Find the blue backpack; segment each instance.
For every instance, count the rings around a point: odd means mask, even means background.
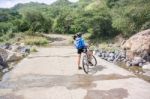
[[[84,40],[80,37],[81,38],[76,38],[75,43],[75,45],[77,49],[83,49],[85,46]]]

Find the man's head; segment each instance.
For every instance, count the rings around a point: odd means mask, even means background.
[[[82,37],[82,33],[80,32],[75,35],[78,37]]]
[[[76,34],[73,36],[74,41],[76,38],[82,37],[82,33],[80,32]]]

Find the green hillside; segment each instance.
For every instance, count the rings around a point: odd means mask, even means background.
[[[79,0],[79,2],[73,3],[72,3],[67,0],[58,0],[52,4],[48,5],[40,3],[31,2],[26,4],[18,4],[14,7],[9,9],[0,9],[0,41],[2,42],[9,39],[14,37],[15,34],[20,32],[23,33],[37,34],[38,33],[52,33],[69,34],[73,34],[79,32],[89,33],[90,34],[89,38],[92,39],[104,40],[111,39],[117,35],[120,34],[126,37],[129,37],[135,33],[139,31],[144,30],[150,28],[150,0]]]

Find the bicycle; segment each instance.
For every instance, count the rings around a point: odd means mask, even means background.
[[[83,69],[86,74],[89,74],[90,71],[89,70],[97,65],[97,61],[94,55],[92,54],[93,55],[88,55],[88,51],[90,51],[89,49],[86,49],[87,51],[84,51],[83,60],[82,58],[82,63]]]

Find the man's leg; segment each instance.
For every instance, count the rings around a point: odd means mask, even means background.
[[[80,66],[81,54],[78,54],[78,58],[77,62],[78,66],[78,69],[82,69],[82,67],[80,67]]]

